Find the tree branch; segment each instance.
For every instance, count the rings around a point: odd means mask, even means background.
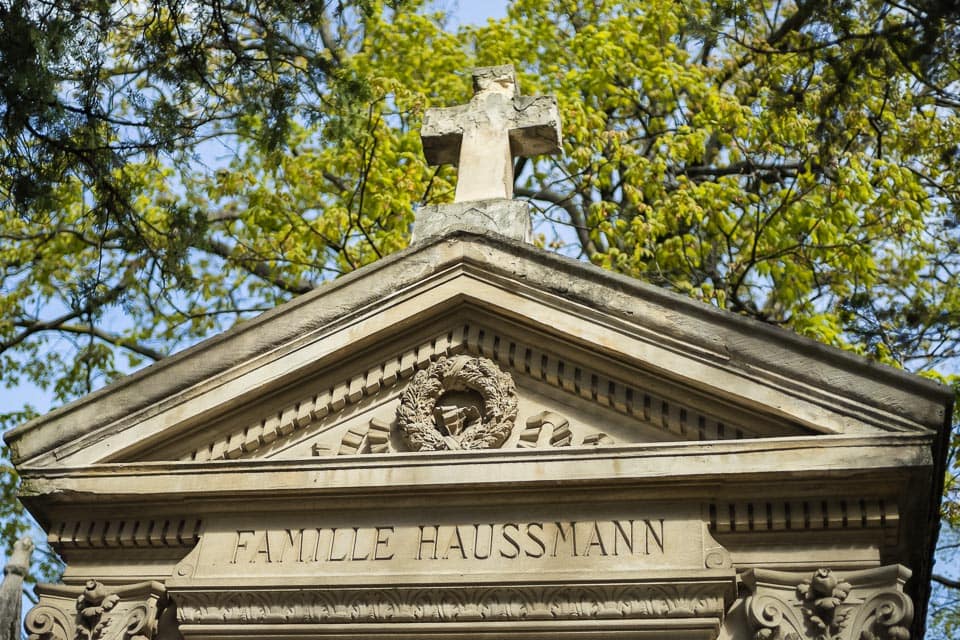
[[[122,337],[105,331],[97,327],[88,325],[80,325],[64,324],[59,327],[58,330],[70,333],[80,334],[93,336],[103,341],[128,350],[156,361],[160,360],[166,357],[164,353],[135,342],[126,339]]]
[[[772,174],[779,176],[796,173],[804,168],[804,163],[798,162],[787,162],[776,164],[758,164],[748,161],[741,161],[724,167],[704,166],[692,166],[681,169],[676,173],[691,177],[706,176],[715,177],[731,175],[748,175],[757,173]],[[818,169],[817,165],[811,164],[811,168],[815,173]]]
[[[515,187],[515,195],[548,202],[565,210],[570,218],[571,223],[588,258],[592,258],[598,251],[596,246],[590,236],[583,214],[578,206],[573,201],[572,196],[564,195],[548,189],[537,190],[525,187]]]
[[[231,247],[225,243],[217,240],[208,239],[198,245],[199,248],[227,260],[235,263],[250,273],[291,294],[299,295],[313,290],[316,285],[310,281],[302,280],[291,282],[275,274],[270,268],[266,262],[256,259],[233,255]]]
[[[338,67],[343,64],[342,55],[342,51],[335,39],[330,29],[330,20],[326,10],[324,9],[321,15],[319,23],[319,29],[321,41],[325,48],[329,51],[334,62]]]
[[[344,192],[349,192],[353,191],[342,178],[326,170],[322,172],[323,177],[337,188]]]
[[[16,325],[30,330],[34,333],[41,331],[58,331],[69,333],[92,336],[115,346],[123,348],[156,361],[165,358],[165,354],[161,352],[90,325],[84,324],[53,324],[53,322],[32,322],[17,321]]]
[[[90,298],[81,308],[73,310],[49,321],[17,322],[18,326],[24,327],[24,331],[5,342],[0,343],[0,353],[21,343],[33,334],[48,330],[55,330],[66,323],[92,311],[117,299],[126,289],[126,283],[120,283],[100,296]]]
[[[960,589],[960,580],[954,579],[949,578],[940,574],[932,574],[932,580],[946,587],[954,589]]]
[[[799,5],[794,13],[784,20],[780,27],[767,38],[766,43],[772,47],[775,46],[790,33],[799,30],[813,13],[815,7],[819,4],[818,0],[811,0],[807,2]]]

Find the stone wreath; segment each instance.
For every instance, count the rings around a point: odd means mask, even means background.
[[[402,394],[397,412],[397,420],[404,440],[411,451],[464,450],[499,448],[506,440],[512,431],[517,414],[517,393],[512,377],[487,358],[459,355],[451,358],[442,357],[415,375],[410,385]],[[444,394],[463,391],[476,392],[483,400],[482,408],[437,405]]]

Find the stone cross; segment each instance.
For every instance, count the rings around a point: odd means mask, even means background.
[[[512,64],[474,69],[473,74],[474,96],[468,104],[445,108],[430,108],[425,113],[421,133],[425,156],[431,165],[453,164],[458,166],[458,181],[455,194],[455,203],[494,199],[509,199],[513,197],[513,157],[557,153],[561,147],[560,121],[556,98],[552,96],[520,96]]]

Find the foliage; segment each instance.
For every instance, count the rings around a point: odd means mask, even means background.
[[[945,377],[957,372],[960,337],[960,62],[960,9],[955,2],[863,0],[749,0],[646,2],[639,0],[515,0],[506,19],[451,31],[442,14],[420,0],[278,1],[163,0],[53,2],[16,0],[0,5],[0,208],[0,371],[6,386],[27,382],[50,388],[62,402],[290,297],[405,246],[415,207],[452,198],[454,170],[423,165],[418,127],[426,106],[459,103],[469,98],[468,67],[514,62],[526,93],[556,93],[564,121],[564,156],[519,162],[516,192],[537,205],[540,242],[555,249],[896,366]],[[957,526],[956,436],[945,517]]]

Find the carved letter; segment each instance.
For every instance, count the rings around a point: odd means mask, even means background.
[[[384,533],[392,534],[394,531],[394,527],[390,526],[391,527],[376,527],[376,534],[374,550],[374,560],[389,560],[393,558],[395,554],[391,553],[388,555],[380,555],[381,546],[385,552],[389,544],[389,536],[384,537]]]
[[[445,560],[449,558],[450,552],[453,549],[458,549],[462,559],[466,560],[467,556],[460,531],[458,526],[454,526],[447,549],[443,556]]]
[[[269,541],[269,531],[265,530],[261,539],[261,541],[257,548],[254,556],[250,562],[254,563],[259,559],[261,555],[264,556],[266,562],[268,563],[272,562]]]
[[[592,528],[584,551],[584,556],[589,556],[591,548],[598,547],[601,555],[606,556],[607,554],[598,522],[594,521],[592,524]]]
[[[252,530],[238,530],[234,553],[233,554],[231,564],[237,564],[238,554],[242,548],[245,552],[247,549],[247,541],[243,540],[243,535],[248,535],[252,536],[256,533]]]
[[[664,519],[660,518],[657,522],[659,523],[659,533],[650,520],[644,520],[645,528],[645,554],[650,555],[650,540],[652,536],[655,545],[659,547],[660,553],[665,553],[664,540]]]
[[[439,526],[428,527],[433,529],[433,538],[426,538],[424,535],[425,528],[422,524],[419,527],[419,538],[417,558],[419,560],[423,559],[423,548],[425,544],[432,546],[432,550],[431,559],[436,560],[437,558],[437,540],[439,533]]]
[[[320,546],[322,535],[323,528],[316,528],[316,532],[317,536],[314,551],[313,562],[320,562],[322,558],[320,550]]]
[[[514,549],[512,555],[507,553],[502,549],[500,551],[500,555],[505,558],[512,559],[518,557],[520,550],[519,544],[516,541],[512,536],[508,534],[507,529],[508,527],[512,527],[519,534],[519,528],[517,524],[511,523],[505,523],[502,528],[502,536]]]
[[[362,557],[357,557],[357,543],[359,536],[359,530],[357,527],[353,527],[353,539],[350,558],[355,561],[358,560],[367,560],[369,557],[369,552],[365,553]]]
[[[480,524],[474,524],[474,558],[480,560],[484,560],[489,558],[491,554],[494,534],[494,526],[492,523],[484,526],[488,527],[488,543],[485,555],[480,555]]]
[[[564,524],[560,522],[554,522],[556,529],[553,542],[553,546],[551,556],[556,558],[560,540],[567,542],[567,531],[564,530]],[[569,523],[569,528],[571,556],[578,556],[576,540],[576,521]]]
[[[633,554],[634,550],[634,521],[629,519],[629,537],[623,525],[619,520],[613,521],[615,529],[614,532],[614,540],[613,555],[620,555],[618,541],[622,538],[626,547],[630,554]]]
[[[526,530],[528,538],[534,542],[539,548],[539,552],[535,553],[531,553],[528,549],[525,553],[528,557],[537,558],[543,557],[546,551],[545,545],[540,535],[534,532],[534,527],[538,528],[541,535],[543,532],[543,523],[538,522],[527,523]]]
[[[343,561],[347,560],[348,556],[348,551],[344,551],[343,555],[340,557],[335,557],[334,552],[337,540],[337,535],[338,529],[334,526],[331,530],[331,537],[328,556],[327,557],[329,561]]]
[[[283,563],[286,552],[290,549],[297,548],[296,562],[301,563],[304,561],[303,556],[303,545],[304,529],[295,530],[289,529],[285,529],[285,542],[280,551],[278,562]]]

